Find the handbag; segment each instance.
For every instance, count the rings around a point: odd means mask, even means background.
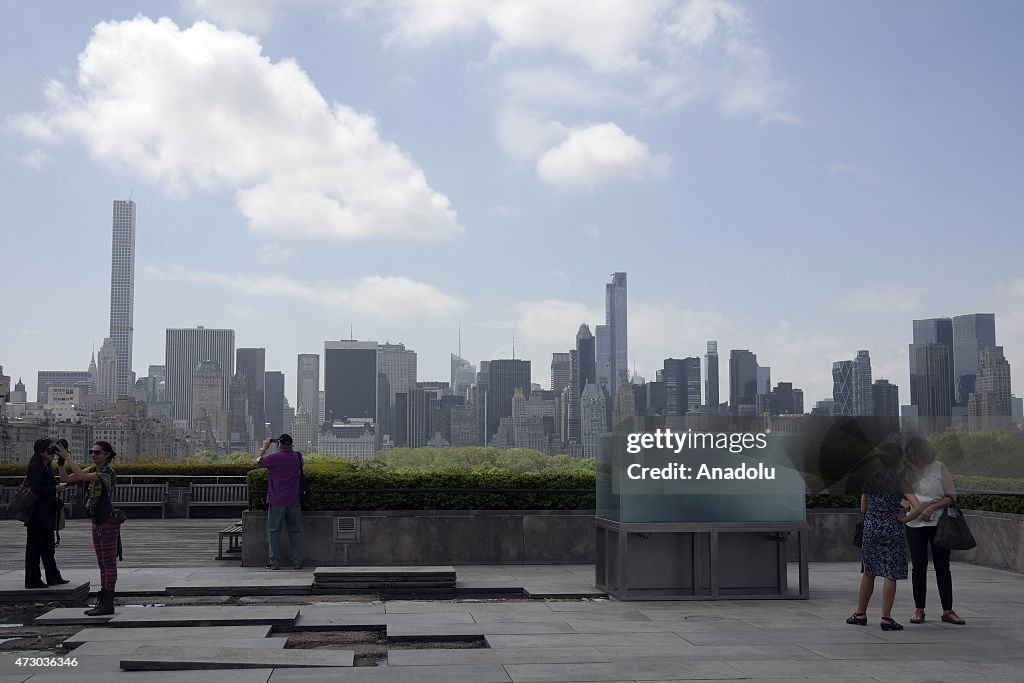
[[[39,499],[39,494],[29,488],[27,476],[19,490],[13,497],[9,503],[8,508],[18,521],[28,523],[32,516],[35,506]]]
[[[946,510],[938,521],[933,543],[950,550],[969,550],[975,548],[977,544],[958,505],[954,502]]]
[[[863,531],[864,525],[863,521],[859,521],[856,525],[854,530],[852,542],[854,546],[858,547],[862,547],[863,537]]]
[[[106,517],[105,521],[116,525],[120,525],[124,523],[127,518],[125,513],[120,508],[114,508]]]

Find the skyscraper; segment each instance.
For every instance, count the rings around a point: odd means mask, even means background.
[[[690,357],[683,359],[665,359],[662,375],[665,387],[665,416],[682,416],[699,408],[701,399],[700,392],[701,374],[700,359],[695,357]]]
[[[487,429],[485,443],[490,443],[490,439],[497,432],[501,417],[512,418],[512,402],[516,389],[522,389],[525,400],[529,399],[531,388],[531,361],[502,359],[488,361],[488,383],[486,405],[486,415]]]
[[[476,373],[476,367],[468,361],[455,354],[451,354],[451,372],[450,383],[453,395],[458,396],[466,397],[469,389],[475,383]]]
[[[612,344],[610,326],[606,325],[596,325],[594,330],[595,342],[595,368],[596,382],[609,396],[613,392],[614,374],[612,368]]]
[[[377,362],[378,344],[374,341],[341,340],[325,342],[324,365],[325,421],[340,420],[347,418],[371,418],[376,422],[378,377]]]
[[[231,381],[234,374],[235,347],[234,331],[229,329],[209,329],[201,327],[167,329],[165,344],[165,379],[168,399],[173,404],[173,419],[187,423],[191,420],[191,406],[192,374],[201,361],[210,360],[217,362],[224,374],[225,393],[223,403],[225,410],[230,408]]]
[[[298,354],[297,361],[297,391],[296,395],[297,403],[297,414],[301,414],[304,410],[311,418],[311,423],[318,428],[323,422],[319,409],[320,363],[319,354]]]
[[[110,324],[110,334],[116,354],[117,364],[114,397],[128,395],[134,383],[132,371],[134,280],[136,214],[134,201],[128,200],[114,200],[113,205]]]
[[[245,379],[247,390],[247,402],[249,412],[253,419],[255,441],[261,442],[266,435],[267,410],[266,391],[266,368],[265,358],[266,352],[264,348],[238,348],[236,354],[236,371]],[[280,435],[280,431],[272,432],[271,436]]]
[[[617,272],[612,275],[612,281],[606,285],[605,309],[606,319],[611,341],[611,349],[610,370],[612,398],[614,398],[614,392],[624,374],[628,382],[627,295],[627,274],[623,272]]]
[[[388,399],[388,405],[393,407],[395,393],[408,393],[417,383],[417,355],[415,351],[408,349],[401,343],[394,344],[385,343],[378,345],[377,360],[377,372],[386,376],[390,385]]]
[[[562,390],[569,385],[571,378],[571,365],[570,354],[566,352],[556,352],[552,354],[551,371],[551,389],[557,395],[561,395]]]
[[[573,378],[576,384],[577,393],[581,394],[586,385],[590,383],[597,384],[596,365],[596,341],[587,324],[581,324],[576,337],[577,362],[576,371],[576,376]]]
[[[269,433],[273,438],[285,432],[285,409],[286,405],[285,392],[285,377],[282,371],[265,371],[264,376],[264,388],[265,406],[264,413],[267,424],[262,430],[257,428],[256,440],[261,440],[262,436],[269,428]]]
[[[834,415],[845,416],[851,416],[855,414],[853,379],[853,360],[834,361],[832,369],[833,387]]]
[[[859,350],[856,357],[853,361],[852,371],[853,415],[864,416],[874,415],[872,387],[872,376],[870,356],[868,350]]]
[[[705,356],[705,369],[706,373],[705,382],[705,398],[707,411],[709,415],[717,415],[720,403],[719,364],[717,341],[708,340],[707,345],[707,352]]]
[[[994,314],[974,314],[955,316],[952,321],[953,335],[953,364],[955,376],[956,405],[967,406],[970,395],[974,390],[982,349],[996,346],[995,322]]]
[[[873,382],[872,387],[872,399],[873,415],[883,417],[893,417],[898,418],[900,414],[900,409],[898,387],[885,379],[878,379]]]
[[[118,362],[117,350],[110,337],[104,339],[97,356],[96,393],[112,401],[117,398]]]
[[[605,393],[596,385],[591,383],[586,386],[580,399],[581,407],[581,442],[583,446],[583,457],[595,457],[598,438],[607,431],[607,410]]]
[[[950,384],[947,392],[951,401],[955,399],[954,371],[953,362],[954,355],[953,344],[953,326],[951,318],[935,318],[913,321],[913,341],[909,346],[910,380],[910,391],[911,405],[920,405],[918,394],[919,384],[916,371],[917,363],[916,349],[920,346],[930,344],[944,345],[948,350],[949,367],[947,373],[950,379]]]
[[[950,348],[944,344],[922,344],[915,347],[915,374],[917,379],[918,395],[917,411],[919,428],[926,435],[945,431],[951,423],[952,398],[950,394]]]
[[[214,443],[208,442],[203,445],[227,446],[229,433],[228,411],[223,407],[224,377],[221,367],[214,361],[201,361],[193,372],[192,383],[192,399],[191,412],[195,429],[207,435]]]
[[[969,430],[978,431],[991,429],[1003,431],[1008,430],[1012,423],[1010,367],[1005,357],[1001,346],[990,346],[982,349],[973,393],[969,396],[968,409]]]
[[[729,368],[730,376],[730,411],[734,417],[740,415],[742,406],[751,406],[747,410],[755,410],[757,395],[757,370],[758,366],[756,355],[748,350],[730,350]]]

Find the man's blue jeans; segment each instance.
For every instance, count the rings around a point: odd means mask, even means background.
[[[270,505],[268,509],[267,520],[269,555],[269,564],[273,566],[280,566],[280,534],[282,522],[286,522],[288,529],[292,562],[294,566],[302,565],[302,523],[301,506],[276,506]]]

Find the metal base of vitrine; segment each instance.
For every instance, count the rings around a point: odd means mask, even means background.
[[[803,523],[622,523],[598,517],[596,521],[596,585],[618,600],[809,599],[807,524]],[[797,572],[798,586],[790,588],[785,543],[790,534],[796,534],[798,551]]]

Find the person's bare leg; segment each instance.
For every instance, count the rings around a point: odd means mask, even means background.
[[[891,619],[891,612],[895,598],[897,585],[895,580],[885,578],[883,582],[882,619]]]
[[[874,585],[875,581],[875,577],[865,574],[864,573],[861,578],[859,593],[858,606],[856,614],[866,614],[867,607],[873,594]]]

